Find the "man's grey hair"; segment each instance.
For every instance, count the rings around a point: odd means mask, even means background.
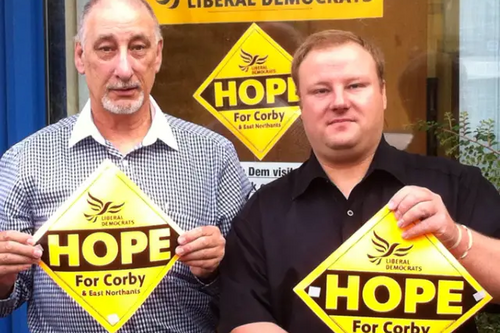
[[[93,7],[97,4],[103,0],[89,0],[84,6],[78,28],[77,34],[75,37],[75,42],[80,42],[83,46],[85,42],[85,26],[87,18]],[[163,39],[161,32],[160,26],[157,18],[152,8],[148,2],[144,0],[126,0],[130,2],[135,2],[143,5],[147,9],[151,16],[154,20],[155,24],[155,32],[156,42],[157,42]]]

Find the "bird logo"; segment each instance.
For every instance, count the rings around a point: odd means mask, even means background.
[[[265,63],[268,57],[268,55],[261,57],[258,56],[260,55],[253,55],[241,49],[241,53],[240,55],[243,61],[246,65],[239,65],[239,67],[242,71],[247,72],[250,67],[254,65],[261,65]]]
[[[378,265],[381,263],[382,259],[391,255],[402,257],[407,255],[413,246],[405,247],[400,247],[400,243],[389,244],[386,240],[381,237],[374,231],[374,238],[372,238],[372,242],[374,245],[375,250],[381,253],[380,255],[373,255],[367,254],[369,261]]]
[[[177,8],[179,4],[179,0],[174,0],[171,6],[167,8],[172,9],[173,9]],[[171,0],[156,0],[158,4],[163,5],[168,5]]]
[[[120,212],[124,204],[122,203],[114,206],[112,200],[105,203],[97,198],[92,196],[89,191],[87,201],[93,213],[89,214],[84,213],[85,218],[90,222],[95,223],[98,217],[106,213],[114,214]]]

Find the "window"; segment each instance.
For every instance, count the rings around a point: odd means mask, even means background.
[[[436,140],[432,135],[416,131],[408,126],[420,119],[441,120],[445,112],[451,112],[457,116],[460,111],[469,112],[473,125],[482,119],[491,118],[499,122],[500,32],[500,5],[499,1],[449,0],[384,0],[384,17],[346,20],[270,22],[257,22],[258,26],[291,55],[306,35],[325,29],[347,29],[371,39],[381,47],[386,57],[386,78],[389,103],[386,113],[386,138],[397,147],[420,153],[434,155],[439,153]],[[192,96],[253,22],[241,23],[185,24],[162,26],[162,32],[165,42],[163,64],[152,93],[164,111],[179,117],[208,127],[228,137],[235,145],[242,161],[255,161],[259,160],[241,139],[236,136]],[[82,108],[88,97],[85,79],[76,73],[73,62],[73,38],[82,9],[87,0],[48,1],[49,78],[50,116],[51,123],[68,114],[74,114]],[[265,155],[263,161],[301,162],[309,156],[309,146],[300,124],[300,119],[296,121]]]

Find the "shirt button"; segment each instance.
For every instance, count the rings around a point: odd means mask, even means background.
[[[125,158],[123,161],[122,159],[122,163],[124,167],[127,167],[128,166],[128,162]]]
[[[355,214],[354,213],[352,210],[348,210],[347,213],[348,216],[351,217]]]

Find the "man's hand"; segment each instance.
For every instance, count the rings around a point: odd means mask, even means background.
[[[202,226],[189,231],[180,236],[178,240],[179,245],[176,249],[176,253],[179,257],[180,261],[190,266],[191,272],[199,278],[204,279],[210,278],[216,271],[225,253],[225,239],[218,228],[214,226]]]
[[[414,186],[406,186],[396,193],[389,202],[388,206],[395,214],[400,228],[404,228],[409,227],[403,233],[403,238],[407,239],[430,233],[434,234],[447,248],[452,247],[459,237],[459,232],[456,224],[451,218],[440,196],[425,188]]]
[[[34,241],[31,235],[15,231],[4,231],[0,233],[0,299],[5,299],[11,291],[17,278],[19,272],[30,269],[33,264],[37,264],[42,256],[42,250],[34,246]]]

